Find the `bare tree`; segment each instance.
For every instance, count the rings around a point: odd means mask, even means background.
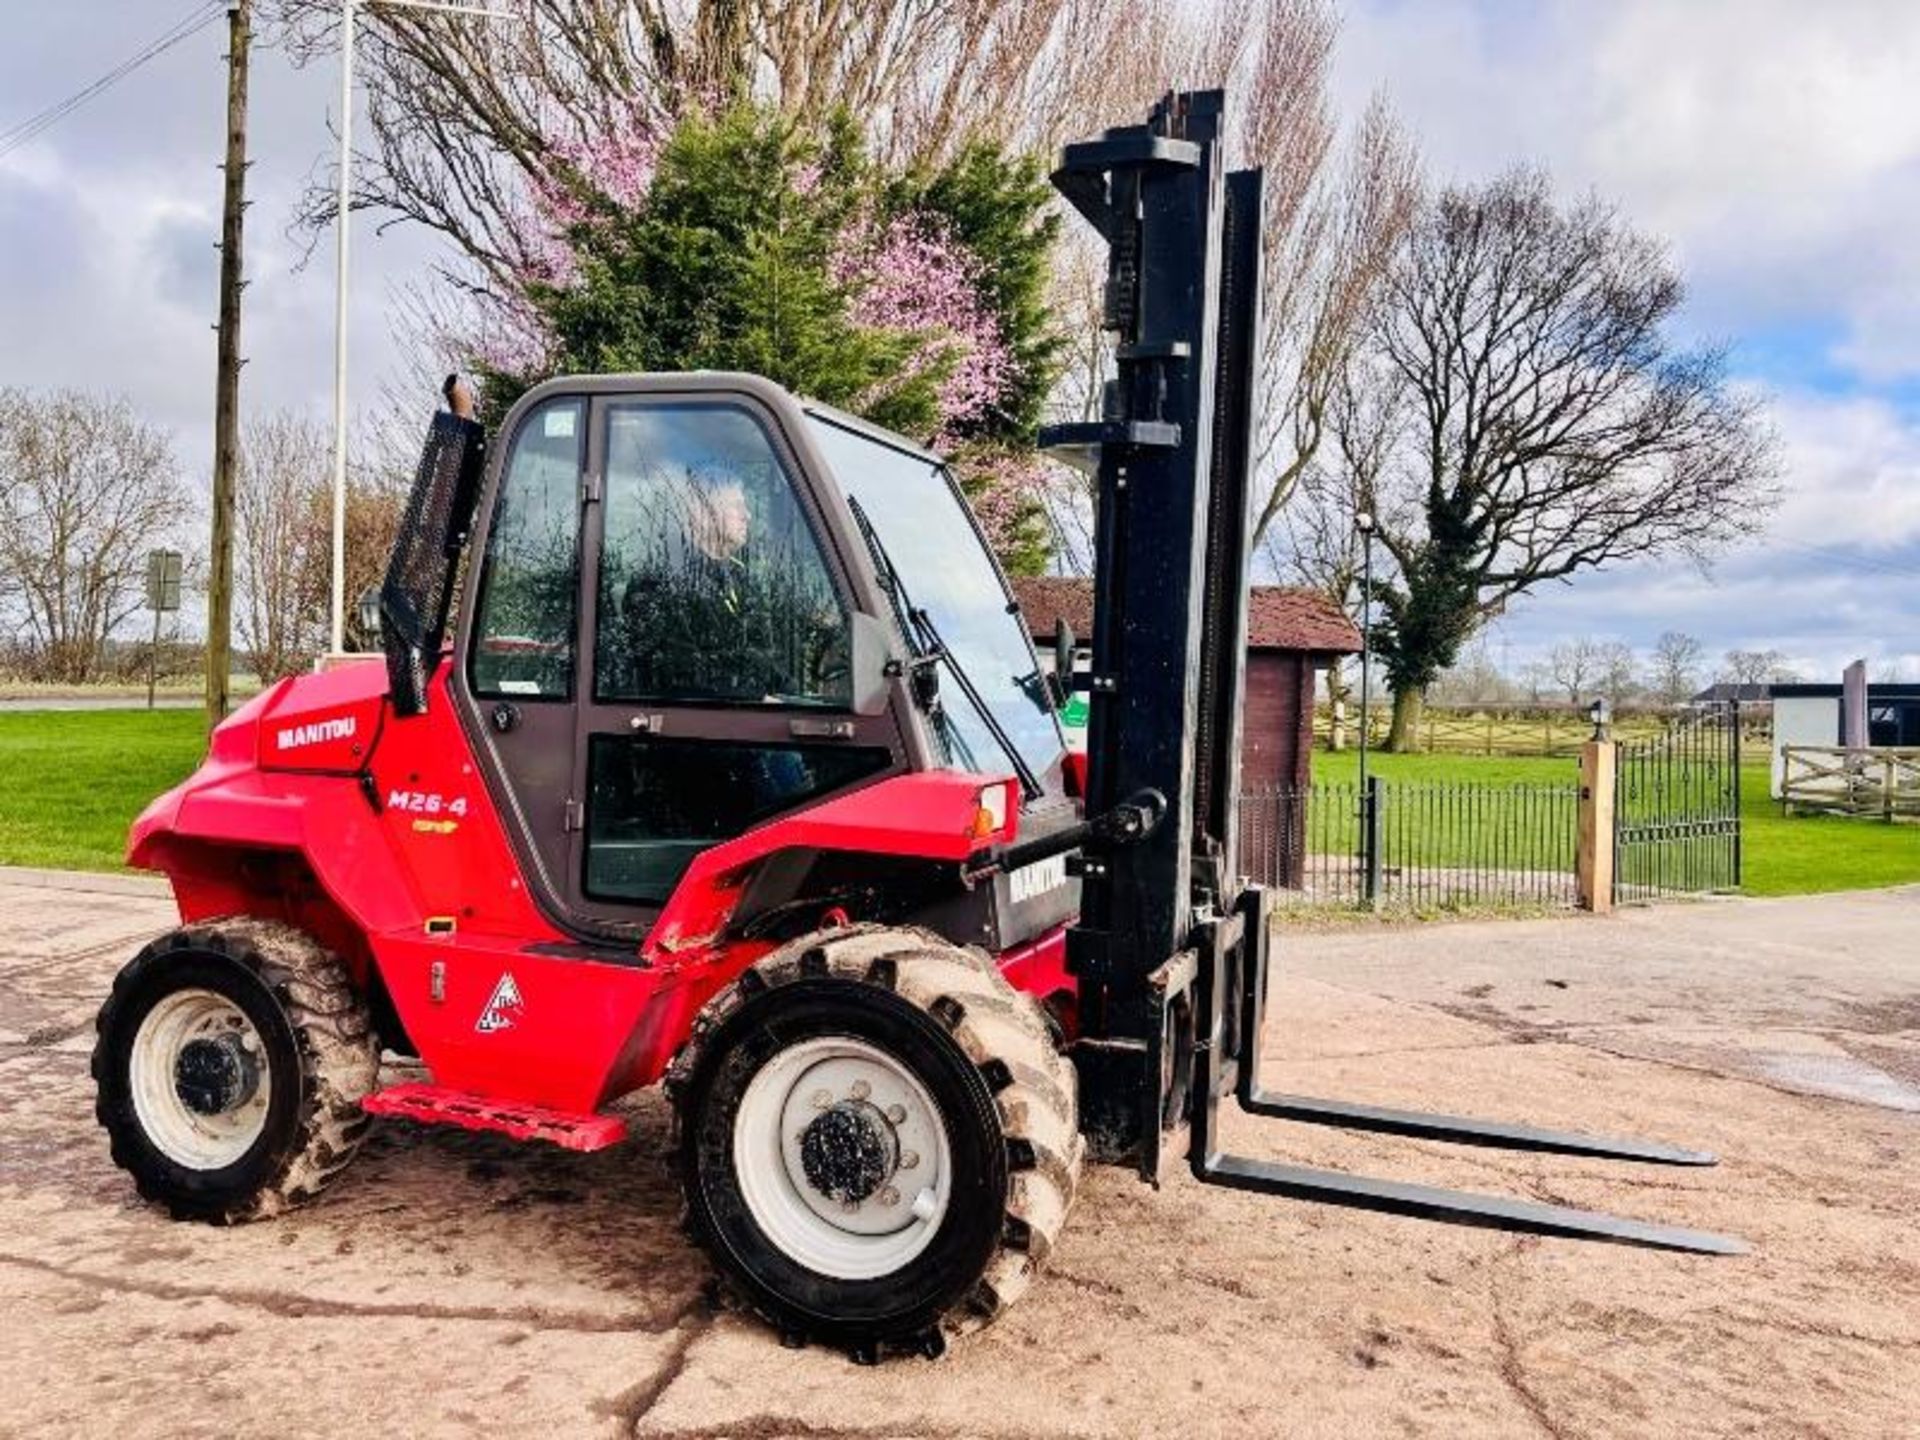
[[[1258,543],[1267,567],[1282,580],[1319,592],[1359,622],[1363,563],[1360,532],[1356,529],[1350,503],[1352,488],[1331,471],[1317,465],[1304,471],[1298,500],[1285,511],[1284,525],[1269,531]],[[1332,749],[1344,749],[1352,683],[1343,659],[1335,656],[1326,672],[1327,697],[1333,718]]]
[[[1679,705],[1691,697],[1697,689],[1704,650],[1700,641],[1690,634],[1669,630],[1659,636],[1652,653],[1649,671],[1649,688],[1660,703],[1669,706]]]
[[[1433,698],[1444,703],[1467,705],[1505,702],[1514,698],[1514,684],[1502,671],[1494,660],[1482,635],[1469,645],[1451,668],[1437,679],[1431,693]]]
[[[1615,640],[1601,643],[1598,652],[1598,674],[1596,680],[1596,690],[1616,709],[1632,701],[1638,693],[1637,664],[1633,649],[1624,642]]]
[[[1737,685],[1761,685],[1792,680],[1794,674],[1786,665],[1786,656],[1778,649],[1756,650],[1735,649],[1725,652],[1719,679]]]
[[[244,431],[236,489],[237,583],[240,599],[235,623],[250,666],[263,683],[304,670],[325,646],[330,567],[330,526],[314,527],[314,496],[326,494],[330,485],[330,435],[319,422],[284,411],[251,420]]]
[[[1377,639],[1394,696],[1393,748],[1413,748],[1426,688],[1484,622],[1541,584],[1632,558],[1678,553],[1702,559],[1752,531],[1775,499],[1773,445],[1753,398],[1728,386],[1718,350],[1676,350],[1663,332],[1683,298],[1681,280],[1661,246],[1633,230],[1597,198],[1561,207],[1541,172],[1522,169],[1479,187],[1448,189],[1424,208],[1389,282],[1367,362],[1382,384],[1401,389],[1413,416],[1379,485],[1358,497],[1375,514],[1396,575],[1380,594],[1386,617]]]
[[[126,399],[63,391],[40,395],[9,389],[0,393],[0,536],[0,593],[12,591],[23,629],[23,666],[34,678],[79,683],[95,675],[108,639],[141,606],[147,551],[175,534],[186,498],[166,432],[141,420]]]
[[[1294,202],[1296,215],[1272,213],[1287,204],[1270,205],[1266,222],[1259,385],[1269,398],[1255,442],[1257,512],[1253,531],[1256,544],[1283,510],[1325,443],[1355,352],[1414,211],[1418,192],[1415,157],[1382,101],[1373,102],[1353,137],[1343,174],[1313,176],[1306,197]]]
[[[1282,524],[1257,542],[1277,573],[1327,596],[1359,625],[1367,618],[1362,594],[1366,571],[1365,540],[1357,524],[1360,497],[1377,491],[1404,416],[1399,411],[1400,393],[1396,387],[1372,383],[1368,372],[1342,366],[1325,406],[1323,424],[1335,444],[1301,469],[1295,497],[1282,513]],[[1329,698],[1338,708],[1348,700],[1352,682],[1338,661],[1328,671]]]
[[[307,669],[326,646],[331,577],[331,440],[324,424],[283,410],[254,419],[245,430],[236,496],[238,605],[235,622],[251,668],[265,682]],[[370,646],[374,637],[360,633],[355,600],[382,579],[407,497],[406,473],[391,463],[367,462],[356,455],[350,467],[346,512],[348,642],[358,649]]]
[[[1565,693],[1568,704],[1577,704],[1594,693],[1595,683],[1602,670],[1601,643],[1589,637],[1580,637],[1557,644],[1549,651],[1546,661],[1547,672],[1553,684]]]
[[[1258,3],[1232,0],[1198,16],[1167,0],[897,0],[805,5],[776,0],[529,0],[520,19],[502,21],[394,7],[367,9],[361,59],[372,139],[354,203],[422,224],[446,236],[494,284],[532,260],[523,207],[528,184],[567,183],[584,152],[629,143],[637,157],[691,107],[712,108],[750,95],[816,126],[843,107],[859,118],[884,163],[897,167],[945,158],[976,137],[1050,149],[1070,130],[1097,128],[1167,81],[1264,52]],[[330,52],[336,44],[338,7],[329,0],[279,0],[273,8],[283,37],[297,58]],[[330,219],[334,200],[321,182],[310,195],[308,219]],[[1269,9],[1306,9],[1306,0],[1265,0]]]
[[[1202,7],[1171,0],[886,0],[857,5],[799,5],[776,0],[530,0],[523,21],[498,22],[399,8],[368,8],[362,61],[372,138],[353,203],[445,235],[458,258],[444,269],[455,294],[511,298],[553,247],[527,196],[578,185],[585,156],[645,170],[648,156],[684,111],[750,95],[816,126],[842,105],[859,119],[885,166],[938,162],[974,139],[1045,152],[1109,124],[1132,121],[1170,85],[1230,87],[1230,159],[1266,167],[1260,387],[1269,398],[1255,442],[1256,540],[1267,531],[1323,444],[1331,395],[1415,206],[1414,154],[1382,102],[1371,104],[1342,148],[1328,91],[1328,68],[1338,24],[1331,0],[1228,0]],[[1070,241],[1056,300],[1070,351],[1061,409],[1096,411],[1108,358],[1098,326],[1098,284],[1086,286],[1091,244]],[[327,51],[335,43],[338,7],[329,0],[279,0],[276,10],[297,55]],[[1090,513],[1085,491],[1064,475],[1051,510],[1058,539],[1071,553]],[[303,215],[310,227],[329,223],[336,202],[329,178],[317,173]]]
[[[409,472],[370,463],[358,464],[350,475],[346,509],[346,550],[347,644],[355,650],[377,649],[378,635],[362,630],[356,610],[357,598],[383,581],[408,501],[411,477]],[[322,525],[331,525],[331,492],[318,492],[312,499],[308,523],[317,534]]]

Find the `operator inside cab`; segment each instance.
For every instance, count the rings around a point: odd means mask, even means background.
[[[735,407],[633,408],[616,409],[609,418],[607,471],[610,477],[601,565],[598,673],[612,691],[662,700],[815,703],[834,694],[846,671],[845,624],[802,512],[757,422]]]

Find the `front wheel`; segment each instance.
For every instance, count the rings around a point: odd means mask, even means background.
[[[113,1161],[131,1174],[142,1196],[167,1206],[176,1218],[230,1223],[270,1215],[315,1195],[352,1157],[368,1122],[359,1104],[375,1083],[378,1056],[366,1008],[341,962],[297,929],[266,921],[238,919],[183,927],[153,941],[122,969],[98,1017],[92,1071],[97,1085],[96,1117],[108,1133]]]
[[[985,958],[918,931],[855,929],[808,937],[765,958],[707,1006],[669,1080],[681,1126],[681,1171],[693,1230],[745,1301],[785,1333],[872,1354],[883,1344],[938,1350],[945,1336],[986,1324],[1025,1291],[1060,1231],[1073,1198],[1081,1160],[1073,1069],[1058,1052],[1043,1013]]]

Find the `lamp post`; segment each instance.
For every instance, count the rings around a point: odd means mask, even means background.
[[[1370,512],[1360,511],[1355,516],[1355,527],[1362,537],[1363,557],[1361,680],[1358,769],[1360,790],[1364,798],[1368,778],[1371,624],[1371,543],[1376,521]]]
[[[334,427],[331,547],[330,651],[337,656],[344,651],[345,607],[345,524],[347,471],[347,380],[348,292],[352,156],[351,144],[356,11],[374,6],[501,19],[519,18],[514,12],[445,0],[340,0],[341,66],[338,179],[336,225],[336,299],[334,365]]]
[[[356,609],[359,628],[364,642],[369,644],[376,650],[380,648],[382,623],[381,604],[381,587],[377,584],[368,587],[359,597],[356,603]]]

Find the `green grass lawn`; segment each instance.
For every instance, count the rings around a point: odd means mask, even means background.
[[[203,717],[197,709],[172,711],[0,712],[0,864],[105,870],[119,868],[128,825],[149,800],[191,772],[203,754]],[[1813,816],[1785,817],[1767,794],[1767,769],[1748,765],[1743,774],[1745,891],[1774,896],[1920,882],[1920,825]],[[1467,781],[1571,785],[1578,779],[1575,762],[1565,759],[1374,755],[1370,770],[1391,781]],[[1315,781],[1353,783],[1357,778],[1357,757],[1352,751],[1314,755]],[[1448,863],[1447,855],[1422,856],[1430,863]]]
[[[1743,893],[1758,895],[1787,895],[1920,882],[1920,823],[1894,823],[1827,815],[1783,816],[1780,805],[1769,797],[1769,771],[1765,765],[1744,767],[1742,777],[1743,843]]]
[[[120,869],[128,827],[148,801],[189,774],[201,760],[205,744],[204,712],[197,710],[61,712],[51,711],[0,712],[0,864],[99,870]]]
[[[1369,752],[1368,772],[1389,781],[1402,781],[1555,784],[1578,784],[1578,762],[1574,758],[1512,757],[1479,757],[1447,754],[1429,755],[1403,755]],[[1340,752],[1316,751],[1311,762],[1314,783],[1356,783],[1358,778],[1358,752],[1348,750]]]

